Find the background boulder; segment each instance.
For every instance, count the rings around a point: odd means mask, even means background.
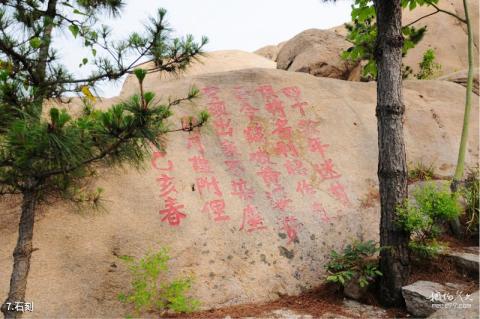
[[[340,56],[341,53],[352,45],[343,37],[329,30],[310,29],[302,32],[286,42],[278,53],[277,62],[277,68],[290,71],[307,73],[319,77],[327,77],[347,80],[351,71],[356,65],[343,60]]]
[[[440,77],[439,80],[445,80],[457,83],[465,87],[467,86],[467,82],[468,70],[466,69],[461,71],[460,71]],[[478,95],[479,95],[479,70],[477,67],[474,71],[473,92]]]
[[[282,48],[285,43],[286,42],[282,42],[277,45],[268,45],[257,50],[254,53],[262,56],[275,62],[277,61],[278,54],[279,52]]]

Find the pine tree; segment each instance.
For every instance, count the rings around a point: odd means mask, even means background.
[[[368,50],[372,51],[371,61],[375,61],[375,69],[377,80],[377,104],[376,108],[379,156],[377,173],[379,182],[381,212],[380,229],[380,244],[383,248],[380,254],[380,270],[383,274],[379,284],[381,302],[387,305],[398,305],[404,303],[400,288],[407,282],[410,272],[410,267],[408,251],[409,234],[402,230],[396,222],[396,208],[404,202],[407,197],[407,176],[406,155],[403,130],[403,117],[405,110],[402,91],[402,55],[404,51],[404,35],[402,31],[402,0],[373,0],[373,7],[368,6],[369,2],[361,0],[360,16],[375,17],[375,23],[376,27],[373,46]],[[371,30],[371,24],[367,27]]]
[[[107,14],[114,17],[120,16],[123,1],[116,0],[0,0],[0,195],[7,196],[18,194],[22,200],[18,240],[13,253],[14,261],[9,293],[1,309],[6,318],[18,318],[22,314],[14,309],[15,302],[24,302],[31,256],[33,250],[32,241],[36,207],[42,201],[57,195],[72,200],[98,202],[98,193],[88,196],[79,196],[81,182],[101,165],[108,166],[125,163],[140,166],[152,146],[162,150],[161,136],[176,129],[170,129],[165,120],[172,114],[171,107],[196,97],[199,90],[193,89],[183,97],[165,104],[158,103],[153,93],[143,91],[143,80],[148,72],[178,72],[184,69],[201,54],[206,38],[197,43],[190,35],[184,38],[172,38],[165,21],[166,11],[161,8],[155,18],[151,18],[144,34],[133,33],[124,40],[111,41],[111,30],[104,26],[99,26],[100,19]],[[91,92],[99,81],[114,80],[133,72],[139,80],[141,93],[104,111],[96,110],[88,101],[93,99]],[[77,78],[61,64],[58,53],[51,47],[55,39],[55,31],[68,30],[73,38],[81,39],[84,46],[89,49],[91,54],[80,61],[82,65],[91,64],[95,70],[87,77]],[[67,95],[72,92],[84,92],[86,105],[80,114],[71,115],[62,105],[68,101]],[[137,64],[149,58],[155,62],[151,68],[145,70],[136,68]],[[194,126],[201,126],[207,119],[207,113],[202,113]]]

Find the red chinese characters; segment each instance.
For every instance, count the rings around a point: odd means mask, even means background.
[[[315,169],[317,173],[318,173],[322,180],[335,179],[340,178],[341,176],[338,172],[334,170],[334,165],[332,160],[328,159],[323,162],[323,163],[319,164],[315,164]]]
[[[196,155],[188,159],[191,163],[194,172],[199,173],[212,173],[209,162],[206,158],[200,155]]]
[[[275,128],[272,132],[273,135],[277,135],[279,139],[286,140],[291,140],[292,136],[292,129],[288,124],[288,120],[286,119],[280,118],[282,119],[277,119],[275,123]]]
[[[260,149],[258,149],[258,150],[249,154],[249,159],[259,165],[270,165],[275,164],[270,161],[270,154],[264,150]]]
[[[344,184],[338,183],[340,182],[336,182],[332,184],[331,185],[329,189],[329,194],[336,199],[341,202],[344,206],[348,206],[350,205],[350,201],[343,185]]]
[[[298,232],[301,225],[295,216],[284,216],[282,220],[282,226],[283,230],[287,235],[288,239],[289,239],[287,244],[294,242],[298,240]]]
[[[320,215],[321,220],[326,223],[331,221],[331,217],[328,216],[327,211],[324,206],[320,203],[318,202],[314,202],[312,205],[312,211],[317,214]]]
[[[221,149],[223,153],[226,157],[231,158],[237,157],[240,155],[235,144],[233,142],[226,140],[224,140],[220,142]]]
[[[216,177],[212,176],[210,177],[201,177],[196,180],[200,195],[204,195],[206,191],[207,192],[212,193],[220,197],[224,195],[222,193],[221,191],[217,180]]]
[[[285,163],[284,165],[289,175],[298,175],[303,176],[307,175],[307,170],[301,160],[297,159],[292,160],[288,159]]]
[[[171,160],[168,160],[167,163],[166,167],[160,167],[158,163],[158,160],[163,158],[165,156],[165,152],[156,151],[154,152],[153,152],[151,160],[152,167],[157,170],[164,171],[172,171],[173,169],[173,164]]]
[[[227,136],[232,137],[233,132],[233,128],[231,125],[231,119],[219,118],[212,121],[215,128],[217,136]]]
[[[285,118],[286,116],[283,103],[282,102],[271,85],[263,85],[258,87],[257,87],[256,91],[261,94],[265,102],[265,108],[267,112],[271,113],[274,117],[278,117]]]
[[[254,198],[255,194],[253,190],[248,187],[246,181],[240,178],[240,179],[231,181],[231,185],[233,190],[231,194],[237,196],[241,199],[245,201],[250,201]]]
[[[264,140],[265,136],[264,129],[259,123],[255,122],[250,122],[250,123],[244,130],[244,135],[246,140],[249,144],[254,143],[261,142]]]
[[[184,205],[177,202],[176,195],[178,193],[174,183],[174,178],[167,173],[161,173],[156,179],[160,187],[160,196],[164,201],[165,208],[159,211],[160,215],[163,215],[162,222],[168,222],[170,226],[179,226],[182,220],[188,216],[183,212]],[[152,155],[151,163],[154,169],[164,172],[172,172],[174,168],[173,162],[169,160],[166,167],[159,164],[159,160],[165,156],[165,153],[156,151]]]
[[[270,192],[266,192],[267,197],[270,201],[273,208],[278,210],[282,212],[285,212],[289,207],[292,200],[287,197],[284,187],[278,185]]]
[[[275,149],[276,153],[285,157],[291,156],[292,157],[298,157],[299,155],[297,149],[293,143],[294,142],[288,141],[286,142],[282,141],[278,141],[276,144]]]
[[[269,187],[272,185],[277,185],[279,184],[279,180],[281,173],[272,169],[273,168],[269,166],[265,166],[256,174],[262,178],[267,187]]]
[[[329,144],[322,144],[319,138],[310,138],[308,139],[309,147],[309,151],[313,153],[318,153],[323,157],[321,158],[325,158],[325,154],[326,150],[329,146]]]
[[[201,136],[199,131],[195,130],[188,135],[187,140],[187,149],[194,149],[199,153],[203,156],[205,152],[205,148],[201,140]]]
[[[172,226],[176,226],[180,225],[181,220],[186,217],[186,213],[181,212],[185,205],[177,203],[176,199],[175,198],[167,197],[165,200],[165,209],[160,210],[160,214],[164,216],[161,221],[166,221]]]
[[[266,229],[263,218],[259,212],[258,211],[256,207],[251,204],[249,204],[244,208],[243,213],[243,218],[240,230],[244,230],[248,232],[251,232]]]
[[[156,178],[156,179],[160,186],[160,195],[164,200],[167,196],[168,198],[173,193],[178,193],[173,182],[174,178],[166,174],[163,174]]]
[[[223,199],[216,199],[218,200],[213,200],[206,202],[202,210],[203,213],[208,213],[208,214],[212,212],[214,215],[214,221],[219,222],[221,222],[226,221],[230,219],[230,216],[226,215],[225,212],[225,203]]]
[[[310,195],[314,195],[316,192],[315,190],[308,181],[304,180],[301,180],[297,182],[296,191],[304,196]]]
[[[302,134],[303,136],[310,137],[318,136],[320,133],[318,129],[318,124],[319,126],[320,122],[306,119],[301,119],[303,120],[299,120],[297,126],[299,130]]]
[[[283,94],[287,97],[292,100],[293,104],[290,106],[294,109],[298,109],[298,110],[301,115],[301,116],[305,116],[305,107],[309,105],[308,104],[307,102],[301,101],[301,93],[300,88],[296,87],[297,86],[293,86],[291,87],[287,87],[282,89]]]
[[[256,115],[256,114],[259,110],[260,109],[253,107],[249,101],[249,96],[250,98],[251,94],[245,87],[235,87],[234,90],[235,98],[240,102],[241,106],[240,112],[246,115],[250,121],[252,121]]]

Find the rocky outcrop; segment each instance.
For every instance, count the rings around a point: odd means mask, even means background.
[[[460,273],[471,276],[473,278],[478,278],[479,272],[479,256],[475,254],[471,253],[452,251],[447,251],[445,254],[446,259],[451,261],[457,268]]]
[[[468,69],[460,71],[454,73],[443,76],[438,79],[440,80],[444,80],[454,82],[461,85],[465,87],[467,86],[467,77]],[[477,67],[474,72],[473,91],[475,94],[479,95],[479,70]]]
[[[347,80],[352,70],[357,65],[346,61],[340,57],[341,52],[352,46],[346,39],[332,31],[315,29],[310,29],[300,33],[285,43],[278,54],[277,61],[277,68],[290,71],[307,73],[319,77],[326,77]]]
[[[132,168],[100,169],[95,185],[104,189],[104,214],[75,214],[74,208],[60,201],[41,207],[35,227],[33,256],[28,283],[27,300],[35,302],[35,316],[40,318],[63,317],[122,317],[129,311],[117,299],[118,293],[128,291],[131,277],[127,266],[117,257],[125,255],[138,257],[167,245],[171,255],[169,278],[191,275],[196,279],[191,293],[207,308],[274,299],[283,294],[296,294],[324,282],[324,266],[331,249],[339,250],[354,238],[378,240],[379,210],[377,199],[369,196],[377,187],[377,124],[375,115],[376,83],[348,82],[274,69],[256,68],[251,69],[186,76],[170,81],[151,75],[144,84],[162,100],[183,97],[193,84],[202,90],[202,96],[193,103],[183,103],[172,108],[174,115],[169,121],[171,129],[180,127],[184,118],[208,109],[211,117],[207,125],[198,131],[173,133],[166,136],[166,154],[154,152],[139,172]],[[453,173],[463,118],[464,88],[448,81],[405,81],[404,86],[406,113],[404,124],[408,161],[434,162],[437,170]],[[0,204],[0,268],[3,273],[10,274],[18,219],[18,203],[14,199]],[[467,166],[477,162],[478,136],[471,133],[467,156]],[[5,298],[8,290],[8,280],[0,280],[0,298]],[[136,83],[128,82],[122,92],[135,92]],[[471,131],[478,132],[478,117],[471,117]],[[103,100],[102,108],[129,96],[123,95],[114,100]],[[479,98],[475,95],[474,106],[476,112]]]
[[[279,52],[282,48],[285,43],[286,42],[282,42],[277,45],[269,45],[261,48],[255,51],[254,53],[262,56],[275,62],[277,61],[278,54]]]

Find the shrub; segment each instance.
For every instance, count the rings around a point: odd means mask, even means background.
[[[472,235],[478,234],[479,230],[479,190],[479,168],[469,170],[464,186],[461,191],[461,194],[465,201],[466,206],[465,208],[466,226],[466,232]]]
[[[435,177],[435,173],[433,164],[426,164],[421,161],[414,164],[410,164],[409,167],[410,165],[408,172],[408,180],[411,182],[422,180],[430,180],[434,178]]]
[[[397,220],[403,229],[411,233],[411,239],[409,246],[412,251],[422,257],[432,257],[438,254],[443,247],[441,243],[437,242],[437,238],[441,233],[441,227],[444,222],[452,220],[458,217],[460,213],[460,208],[456,194],[451,194],[448,188],[439,190],[434,184],[428,184],[414,191],[414,196],[415,202],[405,201],[404,204],[397,208]]]
[[[420,68],[419,72],[415,75],[417,79],[421,80],[425,80],[432,79],[436,77],[437,77],[440,72],[441,68],[441,65],[435,62],[435,53],[433,49],[429,49],[424,52],[424,54],[422,60],[419,64]]]
[[[192,278],[182,278],[166,283],[159,283],[159,278],[162,273],[167,273],[169,257],[167,249],[163,248],[155,254],[148,254],[139,260],[136,260],[129,256],[121,256],[120,258],[129,264],[129,268],[133,278],[131,283],[133,291],[128,294],[119,294],[118,298],[121,302],[126,303],[133,304],[137,313],[148,311],[155,311],[165,312],[168,310],[175,312],[183,312],[187,313],[196,310],[199,306],[199,301],[188,297],[187,294],[191,288]]]
[[[361,287],[365,287],[377,277],[383,274],[378,270],[376,260],[374,256],[379,250],[379,249],[375,242],[370,240],[366,242],[355,241],[344,248],[342,253],[338,253],[337,251],[332,251],[331,253],[329,262],[325,266],[325,267],[329,274],[326,280],[329,282],[333,282],[345,286],[347,282],[354,278],[358,278],[358,282]]]

